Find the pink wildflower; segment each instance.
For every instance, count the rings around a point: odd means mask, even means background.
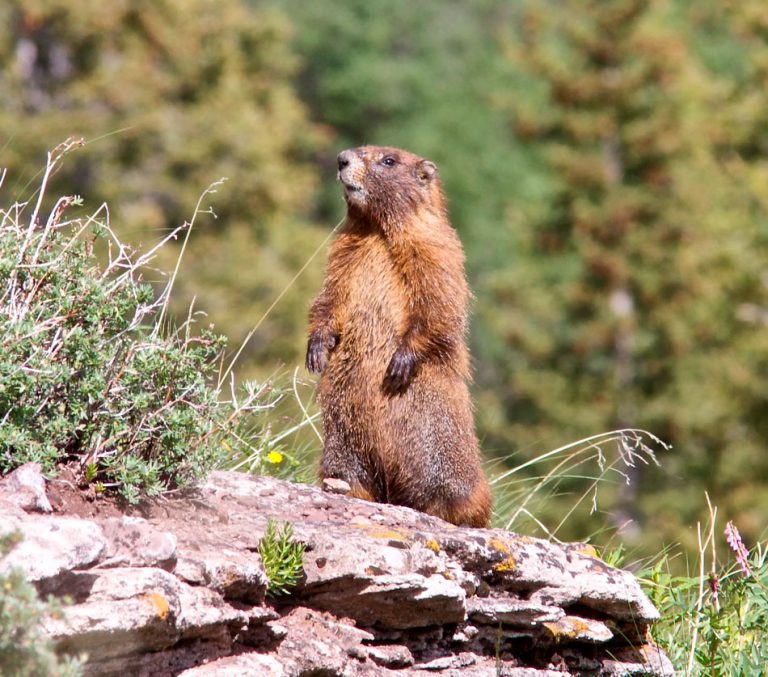
[[[736,558],[744,576],[749,577],[752,573],[748,561],[749,552],[744,545],[738,530],[730,520],[725,527],[725,534],[727,542],[736,555]]]

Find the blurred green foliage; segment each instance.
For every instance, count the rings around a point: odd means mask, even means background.
[[[16,677],[77,677],[83,673],[79,661],[70,657],[61,658],[56,655],[51,642],[41,628],[41,623],[46,617],[60,615],[61,603],[51,596],[46,600],[41,600],[34,586],[26,581],[23,570],[13,568],[0,573],[0,674]],[[18,531],[0,536],[0,560],[16,546],[22,537]]]
[[[768,520],[768,406],[768,22],[761,0],[556,2],[448,1],[339,2],[174,0],[71,4],[62,0],[9,0],[0,11],[0,165],[12,169],[2,191],[23,198],[45,150],[76,133],[91,141],[55,178],[66,194],[81,192],[92,207],[107,199],[114,226],[128,242],[154,241],[188,215],[202,189],[221,176],[229,177],[212,205],[219,218],[200,222],[184,255],[173,308],[184,319],[191,297],[235,346],[258,325],[237,366],[238,375],[268,374],[303,360],[305,315],[322,273],[322,254],[294,279],[344,213],[334,179],[337,150],[366,142],[403,146],[437,161],[449,198],[452,218],[464,241],[476,300],[472,340],[476,366],[477,417],[483,448],[503,466],[515,465],[572,441],[619,427],[644,427],[674,445],[659,457],[662,467],[630,469],[631,489],[608,485],[597,504],[609,514],[576,516],[558,535],[583,539],[604,526],[633,518],[639,529],[624,534],[630,545],[654,552],[662,541],[692,543],[687,527],[704,511],[704,488],[753,540]],[[556,524],[591,478],[575,471],[539,509],[543,525]],[[179,251],[171,249],[158,267],[172,269]],[[532,478],[552,470],[532,467]]]
[[[651,431],[673,445],[673,453],[661,456],[662,469],[627,468],[630,484],[618,483],[600,503],[616,528],[628,521],[652,526],[664,540],[677,539],[701,508],[697,495],[705,485],[723,509],[751,511],[754,519],[764,506],[765,491],[734,499],[747,466],[755,476],[768,477],[768,465],[761,459],[764,398],[742,371],[744,354],[751,348],[757,372],[768,364],[768,342],[754,343],[756,327],[738,312],[748,304],[766,302],[757,224],[743,208],[749,192],[722,167],[718,139],[727,140],[727,123],[710,112],[728,107],[721,90],[693,57],[681,35],[672,29],[672,5],[638,0],[607,3],[564,2],[557,13],[539,2],[523,15],[513,58],[519,68],[526,68],[546,90],[545,101],[513,101],[509,112],[520,133],[544,150],[553,181],[551,200],[519,215],[513,223],[518,239],[519,263],[492,276],[481,311],[502,341],[507,360],[497,356],[490,398],[500,408],[498,429],[485,428],[504,443],[530,448],[556,433],[575,440],[597,431],[635,426]],[[560,490],[578,490],[578,478]]]

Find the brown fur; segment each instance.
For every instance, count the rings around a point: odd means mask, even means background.
[[[339,154],[339,178],[344,186],[348,217],[331,247],[323,287],[311,309],[307,361],[308,369],[322,375],[318,389],[325,435],[321,474],[348,482],[355,497],[413,507],[460,525],[487,526],[490,515],[490,490],[481,468],[468,389],[469,357],[465,339],[470,294],[465,280],[463,250],[445,212],[444,199],[434,164],[402,150],[368,146]]]

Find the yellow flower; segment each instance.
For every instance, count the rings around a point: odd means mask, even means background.
[[[281,463],[283,460],[283,456],[280,452],[272,451],[267,454],[267,459],[270,463],[277,464]]]

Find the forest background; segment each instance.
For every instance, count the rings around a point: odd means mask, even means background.
[[[345,211],[335,179],[335,156],[341,148],[368,143],[404,147],[437,162],[449,200],[451,217],[463,240],[475,300],[472,329],[477,427],[493,475],[575,440],[618,428],[644,428],[673,446],[658,453],[659,466],[639,464],[599,482],[595,512],[591,492],[599,468],[573,465],[527,508],[536,520],[511,525],[518,530],[625,545],[644,556],[670,543],[695,548],[695,523],[706,515],[705,491],[750,542],[762,537],[768,517],[768,20],[762,0],[641,0],[513,2],[298,0],[114,0],[6,0],[0,8],[0,164],[8,169],[2,197],[20,200],[35,187],[46,151],[72,135],[87,141],[54,178],[51,194],[81,194],[84,214],[107,202],[112,226],[129,244],[152,244],[189,217],[202,190],[222,176],[228,179],[209,200],[217,218],[201,218],[192,232],[174,292],[177,318],[186,319],[190,303],[229,338],[233,353],[247,340],[237,364],[237,377],[281,381],[303,362],[307,309],[321,281],[326,239]],[[288,398],[272,425],[291,430],[303,413]],[[284,448],[320,448],[305,426]],[[172,270],[179,252],[165,247],[158,268]],[[534,482],[551,470],[542,462],[525,471]]]

